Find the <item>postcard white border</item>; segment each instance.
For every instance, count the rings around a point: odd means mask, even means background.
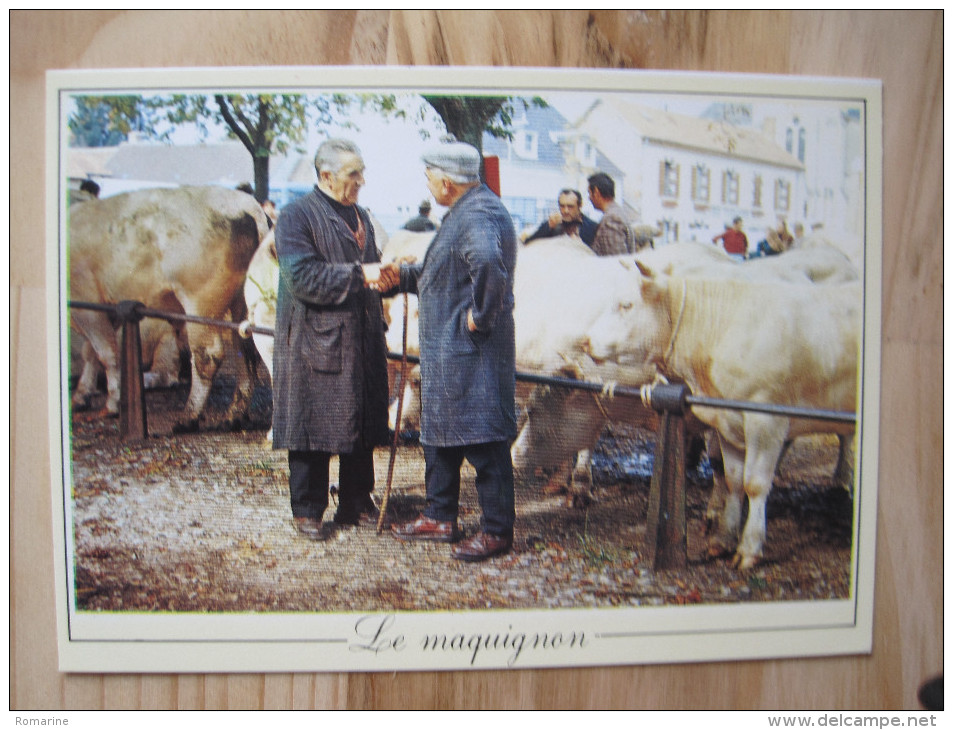
[[[523,68],[323,67],[218,68],[52,71],[47,72],[47,265],[51,454],[59,669],[72,672],[219,672],[443,670],[644,664],[870,653],[872,641],[880,383],[882,207],[882,90],[879,80],[756,75]],[[60,102],[63,94],[123,90],[139,93],[153,89],[203,91],[278,89],[292,90],[432,90],[500,93],[568,90],[648,92],[816,100],[856,100],[864,106],[866,153],[866,227],[862,390],[857,439],[863,497],[855,500],[851,598],[837,601],[635,608],[349,614],[275,614],[166,615],[73,612],[69,565],[71,527],[66,506],[70,488],[69,396],[65,386],[66,273],[61,251],[66,194],[60,149],[64,143]],[[431,636],[447,637],[440,649],[427,642]]]

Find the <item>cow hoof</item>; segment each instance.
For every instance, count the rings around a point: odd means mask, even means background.
[[[216,431],[227,433],[239,432],[247,429],[250,423],[247,419],[237,418],[231,418],[229,419],[225,419],[218,424],[215,428]]]
[[[744,556],[739,553],[735,553],[731,562],[731,567],[736,570],[743,572],[751,570],[758,566],[761,560],[756,556]]]
[[[570,507],[577,509],[584,509],[589,507],[593,501],[592,495],[583,493],[578,493],[574,494],[570,494],[568,499]]]
[[[199,419],[190,419],[188,420],[180,421],[173,426],[172,431],[174,434],[195,433],[199,431]]]
[[[707,553],[710,558],[720,558],[728,556],[733,553],[733,547],[729,546],[719,539],[710,539],[707,548]]]

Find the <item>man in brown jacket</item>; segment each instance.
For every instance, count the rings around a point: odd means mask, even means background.
[[[624,209],[615,200],[615,184],[611,177],[604,173],[596,173],[588,178],[588,188],[590,203],[603,214],[596,231],[592,246],[597,255],[604,256],[632,253],[636,252],[636,245],[630,223]]]

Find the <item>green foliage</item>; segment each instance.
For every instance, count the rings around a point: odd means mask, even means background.
[[[78,96],[76,111],[67,122],[78,144],[115,144],[134,130],[153,139],[167,142],[175,128],[185,124],[193,124],[202,139],[208,138],[211,125],[225,122],[228,137],[241,141],[252,157],[254,163],[256,197],[263,201],[268,195],[268,160],[273,153],[283,154],[292,149],[303,154],[309,130],[335,124],[357,130],[350,118],[350,110],[372,111],[389,118],[408,119],[408,112],[401,96],[394,94],[367,93],[353,94],[222,94],[208,95],[171,94],[147,97],[134,95]],[[428,106],[439,115],[448,133],[482,151],[482,136],[485,131],[498,138],[512,139],[511,128],[518,105],[547,106],[543,99],[497,96],[425,95],[414,117],[421,122],[427,118]]]
[[[102,102],[100,97],[79,97],[77,101],[77,111],[68,121],[68,126],[78,146],[90,147],[113,146],[125,140],[129,130],[127,123],[124,130],[117,122],[117,115],[111,105]]]
[[[112,96],[80,96],[76,98],[77,109],[68,120],[68,126],[80,146],[102,146],[115,144],[127,138],[130,132],[136,131],[158,138],[163,136],[157,130],[157,125],[161,120],[154,106],[144,102],[143,97],[132,95],[114,95]]]

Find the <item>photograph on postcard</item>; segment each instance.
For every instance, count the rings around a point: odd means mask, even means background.
[[[868,652],[871,642],[877,475],[880,326],[881,89],[878,81],[607,71],[356,67],[59,71],[48,74],[48,258],[58,627],[61,669],[81,671],[349,671],[635,664]]]

